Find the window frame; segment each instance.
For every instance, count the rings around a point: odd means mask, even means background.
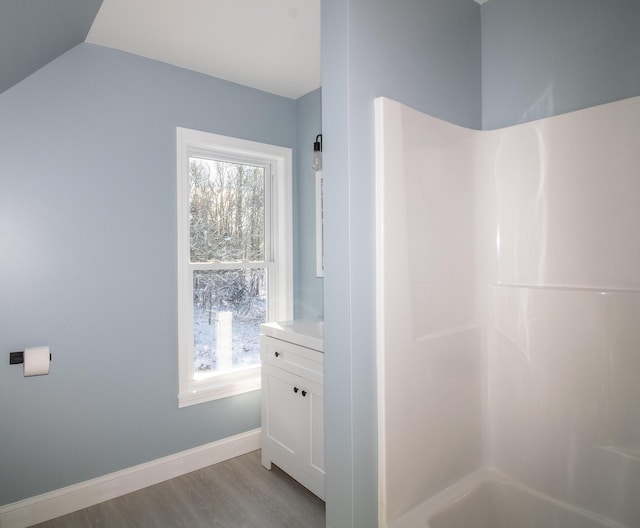
[[[293,317],[292,181],[292,149],[180,127],[176,127],[177,163],[177,229],[178,327],[178,373],[179,381],[178,406],[183,407],[261,389],[261,366],[240,369],[202,379],[194,379],[193,340],[193,271],[203,269],[220,269],[256,267],[256,263],[192,263],[190,257],[189,157],[196,156],[269,167],[270,177],[265,176],[265,194],[270,203],[265,205],[265,258],[264,265],[267,275],[267,321],[288,320]]]

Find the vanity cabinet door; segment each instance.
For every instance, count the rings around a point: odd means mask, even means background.
[[[263,408],[262,422],[263,434],[263,457],[268,454],[269,462],[273,461],[285,471],[289,473],[299,470],[302,458],[302,451],[304,447],[306,403],[300,395],[301,386],[303,379],[296,375],[268,364],[263,364],[262,398],[266,399]]]
[[[304,471],[308,473],[311,478],[323,484],[325,475],[324,466],[324,402],[322,386],[312,383],[305,383],[306,393],[306,406],[304,411],[308,421],[307,430],[304,439],[306,446],[302,451],[302,464]]]

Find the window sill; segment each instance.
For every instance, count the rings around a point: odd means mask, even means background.
[[[178,407],[180,408],[228,397],[243,394],[261,389],[261,380],[260,369],[258,368],[256,373],[254,369],[250,374],[245,374],[241,376],[236,375],[232,377],[222,376],[214,378],[214,381],[208,380],[206,384],[201,383],[195,384],[187,390],[178,394]]]

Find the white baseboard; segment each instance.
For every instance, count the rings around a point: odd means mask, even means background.
[[[40,495],[9,504],[0,507],[0,528],[23,528],[61,516],[170,479],[255,450],[260,448],[260,440],[261,428],[250,431],[142,464]]]

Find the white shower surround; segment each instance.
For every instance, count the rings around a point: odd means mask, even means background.
[[[468,130],[431,117],[382,97],[376,101],[377,202],[377,307],[378,321],[380,526],[400,526],[425,503],[457,482],[490,468],[554,500],[630,527],[640,526],[640,201],[640,98],[633,98],[495,131]]]

